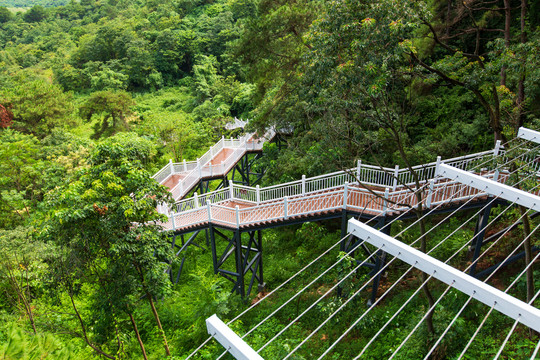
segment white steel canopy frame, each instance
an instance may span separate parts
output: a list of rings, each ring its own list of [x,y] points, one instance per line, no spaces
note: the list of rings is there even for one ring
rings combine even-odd
[[[504,184],[500,183],[472,173],[441,163],[435,174],[440,176],[461,182],[463,184],[501,198],[518,204],[536,211],[540,211],[540,197]]]
[[[215,314],[206,320],[207,330],[209,334],[217,340],[236,360],[265,360],[222,321]]]
[[[529,129],[522,127],[521,127],[518,132],[517,137],[520,138],[533,142],[540,144],[540,132]]]
[[[350,219],[348,225],[348,231],[360,239],[364,240],[379,248],[383,248],[388,253],[462,292],[535,330],[540,332],[540,310],[493,287],[482,282],[475,278],[397,240],[355,219]]]

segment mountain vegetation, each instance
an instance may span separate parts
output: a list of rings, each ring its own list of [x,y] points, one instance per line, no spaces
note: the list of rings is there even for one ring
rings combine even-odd
[[[526,0],[409,1],[387,0],[69,0],[0,0],[0,319],[0,357],[7,359],[184,359],[207,338],[205,319],[215,313],[228,320],[246,308],[246,302],[230,293],[230,282],[214,274],[209,252],[191,245],[178,283],[169,282],[169,269],[180,266],[169,244],[170,236],[155,224],[165,218],[156,211],[157,203],[174,203],[167,190],[150,177],[170,161],[195,160],[222,137],[237,136],[239,131],[224,128],[234,118],[250,119],[247,130],[261,132],[273,126],[286,130],[285,147],[268,144],[257,166],[266,171],[262,183],[270,185],[351,167],[358,159],[383,166],[408,166],[492,148],[496,140],[510,141],[521,125],[540,129],[540,3]],[[263,231],[267,288],[272,290],[340,238],[335,222],[328,221]],[[354,358],[378,326],[399,308],[421,276],[405,280],[399,295],[377,306],[369,323],[361,325],[334,352],[334,359]],[[416,333],[401,359],[423,358],[429,343],[444,331],[436,320],[452,318],[467,298],[456,291],[444,299],[430,326]],[[399,327],[385,332],[381,343],[372,347],[369,359],[387,358],[429,307],[425,298],[417,298],[398,318]],[[512,325],[509,319],[494,313],[467,356],[476,359],[493,358],[498,348],[501,329]],[[461,350],[459,339],[471,336],[480,320],[471,306],[431,358],[456,358]],[[261,353],[268,359],[282,358],[317,325],[317,314],[294,327]],[[297,316],[317,294],[308,292],[294,308],[276,316],[249,337],[255,349],[267,343],[270,331]],[[275,306],[309,281],[306,274],[296,279],[285,291],[233,326],[243,333],[270,313]],[[348,313],[335,319],[322,338],[303,348],[294,359],[310,359],[326,347],[325,339],[337,337],[358,314]],[[506,358],[525,358],[539,341],[537,333],[510,341]],[[452,252],[474,233],[474,224],[467,224],[440,253]],[[320,304],[320,311],[326,315],[341,305],[344,297],[332,296]],[[201,350],[198,358],[217,358],[223,349],[215,343]],[[344,269],[336,269],[320,280],[321,289],[336,281]],[[429,238],[446,235],[459,216],[436,231]],[[502,219],[509,223],[520,217],[517,210]],[[368,291],[355,305],[361,309],[369,296]],[[499,280],[503,284],[513,280],[511,271]],[[529,279],[540,289],[540,273]],[[427,293],[441,294],[443,288],[434,286]],[[516,291],[527,291],[523,282]],[[358,271],[357,280],[368,274]]]

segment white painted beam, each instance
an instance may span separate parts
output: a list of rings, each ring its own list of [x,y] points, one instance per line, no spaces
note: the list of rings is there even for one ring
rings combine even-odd
[[[210,318],[206,319],[207,331],[213,337],[237,360],[264,360],[261,356],[246,343],[222,321],[214,313]]]
[[[517,137],[520,138],[533,142],[540,144],[540,132],[532,130],[522,127],[520,127],[518,132]]]
[[[393,238],[355,219],[351,219],[348,223],[348,232],[413,266],[441,281],[489,306],[535,330],[540,332],[540,310],[495,288],[440,261]]]
[[[472,187],[492,195],[518,204],[536,211],[540,211],[540,197],[527,192],[486,178],[442,163],[436,171],[436,175],[451,179],[460,182],[465,185]]]

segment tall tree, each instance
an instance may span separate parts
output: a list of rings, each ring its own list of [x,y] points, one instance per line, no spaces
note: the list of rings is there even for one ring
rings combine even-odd
[[[95,121],[93,126],[94,132],[91,138],[98,139],[103,136],[111,136],[117,132],[129,129],[128,118],[132,113],[131,108],[134,104],[130,94],[126,92],[101,91],[92,94],[88,100],[81,106],[79,110],[82,117],[88,121]]]
[[[172,258],[167,233],[162,231],[159,222],[165,219],[156,210],[157,203],[171,201],[170,193],[152,179],[143,166],[153,155],[153,148],[149,141],[134,136],[120,135],[98,145],[89,158],[91,167],[82,171],[75,181],[51,195],[47,200],[51,210],[46,220],[43,235],[59,247],[51,262],[55,277],[70,298],[73,310],[77,315],[83,339],[99,354],[109,357],[103,346],[93,342],[87,323],[78,309],[76,300],[81,284],[88,283],[97,289],[99,302],[105,298],[105,310],[113,317],[120,312],[129,316],[137,337],[141,340],[133,312],[139,298],[143,297],[148,301],[163,339],[167,355],[171,355],[153,298],[162,298],[168,291],[170,286],[166,272],[166,262]],[[144,345],[140,341],[141,349],[145,354]]]

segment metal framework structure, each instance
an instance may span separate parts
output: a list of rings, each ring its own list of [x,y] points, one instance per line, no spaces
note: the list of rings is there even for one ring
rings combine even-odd
[[[377,332],[355,359],[360,358],[366,350],[408,304],[427,282],[437,279],[448,285],[446,289],[394,352],[390,358],[394,357],[452,287],[470,296],[423,359],[428,359],[468,304],[472,301],[482,302],[490,308],[485,317],[465,346],[459,358],[463,357],[493,310],[498,310],[515,321],[494,358],[500,357],[518,322],[536,331],[540,331],[540,310],[531,304],[540,294],[539,291],[528,304],[507,294],[523,273],[540,258],[539,252],[505,291],[498,290],[485,283],[497,270],[521,257],[516,253],[527,237],[497,265],[479,272],[476,270],[478,261],[510,231],[518,227],[524,216],[537,217],[540,203],[537,186],[530,191],[524,191],[504,183],[518,172],[511,164],[517,159],[508,157],[498,145],[493,151],[428,164],[415,168],[421,175],[423,188],[419,189],[406,180],[405,169],[385,169],[377,174],[377,168],[359,164],[358,168],[348,172],[336,173],[264,189],[231,184],[228,189],[192,203],[185,212],[169,212],[170,223],[180,225],[178,233],[182,233],[184,226],[189,229],[213,226],[231,231],[248,231],[288,223],[292,219],[296,221],[311,221],[323,211],[335,217],[341,216],[342,224],[348,224],[348,234],[344,231],[342,239],[327,251],[337,246],[350,255],[364,250],[365,260],[356,262],[357,266],[346,277],[363,265],[372,269],[366,282],[284,358],[288,359],[295,352],[369,284],[378,282],[381,275],[396,259],[412,265],[378,298],[373,286],[370,304],[376,305],[415,268],[430,275],[402,306]],[[439,224],[463,209],[478,208],[469,221],[476,220],[474,236],[444,262],[433,257],[431,253],[468,222],[465,222],[427,253],[423,253],[413,248],[414,244],[406,245],[395,239],[414,225],[416,221],[393,237],[389,236],[391,224],[397,219],[419,217],[413,212],[419,203],[410,194],[414,191],[423,191],[422,202],[425,209],[422,218],[437,213],[451,212]],[[486,229],[517,203],[530,209],[522,217],[506,228],[486,237]],[[374,188],[387,187],[373,200],[365,201],[360,212],[352,194],[366,184]],[[518,174],[518,184],[528,179],[538,180],[538,162],[526,152],[521,155],[529,171],[528,175]],[[463,271],[450,267],[448,262],[468,247],[473,262]],[[337,195],[338,200],[323,203],[311,200],[310,204],[317,207],[299,213],[293,205],[296,199],[333,198],[327,194]],[[261,210],[265,207],[280,209],[270,213],[270,222],[255,222],[247,214],[250,208]],[[245,338],[319,279],[325,271],[244,335]],[[369,307],[351,326],[323,352],[319,359],[326,355],[363,319],[368,315],[373,307]],[[255,352],[259,353],[318,303],[320,298]],[[205,207],[208,217],[199,220],[203,225],[194,225],[180,215],[196,213]],[[530,141],[540,140],[540,133],[522,129],[519,133],[520,138]],[[379,230],[353,219],[348,219],[350,215],[361,216]],[[490,217],[493,206],[503,205],[503,210]],[[341,281],[320,297],[325,298],[331,291],[338,291]],[[235,321],[257,305],[254,304],[230,322]],[[540,352],[540,342],[534,349],[531,360]],[[222,216],[232,204],[232,217]],[[406,188],[410,196],[395,196]],[[374,246],[376,251],[368,250],[367,244]],[[298,272],[303,272],[319,258]],[[264,199],[269,190],[275,193]],[[532,236],[540,226],[527,235]],[[242,209],[237,202],[244,202]]]

